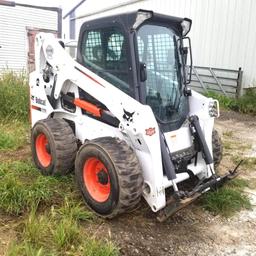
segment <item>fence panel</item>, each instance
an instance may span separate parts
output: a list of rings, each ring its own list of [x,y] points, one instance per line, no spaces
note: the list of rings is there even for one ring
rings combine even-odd
[[[243,72],[241,68],[237,70],[233,70],[216,68],[196,66],[194,66],[192,70],[192,80],[190,85],[192,89],[201,92],[206,92],[211,91],[222,94],[229,97],[240,97],[242,94],[242,76]]]

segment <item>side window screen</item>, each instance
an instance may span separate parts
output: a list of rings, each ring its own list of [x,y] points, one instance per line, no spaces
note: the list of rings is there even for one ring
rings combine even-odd
[[[85,56],[89,61],[93,61],[92,62],[97,60],[97,57],[95,53],[95,49],[101,49],[102,47],[101,39],[100,34],[99,32],[92,31],[88,33],[88,37],[86,43],[85,54]]]
[[[123,47],[124,38],[122,34],[112,34],[110,38],[109,37],[108,45],[107,60],[116,60],[116,61],[120,60]]]
[[[84,66],[88,68],[121,90],[128,94],[131,94],[131,77],[129,74],[129,66],[127,57],[128,55],[128,47],[127,40],[124,35],[121,29],[117,27],[107,27],[101,29],[86,31],[83,36],[82,47],[81,51],[83,59]]]
[[[137,40],[138,50],[139,58],[140,62],[143,62],[144,58],[143,55],[144,49],[144,45],[143,41],[140,36],[137,36]]]

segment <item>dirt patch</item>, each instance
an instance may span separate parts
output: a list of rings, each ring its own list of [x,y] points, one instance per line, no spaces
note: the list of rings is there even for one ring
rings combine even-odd
[[[30,145],[25,145],[25,146],[15,151],[0,151],[0,163],[3,162],[13,161],[24,160],[31,158],[31,150]]]
[[[14,229],[13,229],[16,221],[15,219],[9,218],[5,216],[0,214],[0,256],[5,256],[9,246],[16,238],[16,235]]]

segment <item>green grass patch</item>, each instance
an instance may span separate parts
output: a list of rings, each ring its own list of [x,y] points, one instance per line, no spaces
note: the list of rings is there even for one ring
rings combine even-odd
[[[82,255],[87,256],[115,256],[119,255],[117,248],[112,243],[108,241],[104,243],[101,241],[94,239],[88,239],[88,240],[84,242],[82,249]]]
[[[8,255],[64,255],[109,256],[114,256],[118,255],[118,249],[113,244],[108,241],[99,240],[88,236],[79,224],[79,222],[67,215],[62,216],[60,217],[57,209],[53,209],[49,212],[37,216],[34,208],[32,210],[27,219],[22,223],[18,229],[18,238],[14,243],[9,246]]]
[[[114,256],[118,255],[118,250],[111,242],[90,237],[86,231],[86,222],[96,219],[94,216],[85,206],[78,195],[76,187],[74,183],[72,175],[61,177],[42,176],[30,161],[15,161],[17,162],[3,163],[0,164],[0,212],[13,215],[22,215],[22,220],[15,229],[17,239],[9,246],[7,255],[41,256],[45,256],[77,255]]]
[[[222,108],[228,109],[239,112],[249,114],[256,115],[256,92],[255,88],[249,88],[251,89],[247,89],[245,95],[238,99],[232,98],[213,92],[210,92],[205,96],[214,98],[218,100]]]
[[[247,180],[243,179],[235,178],[237,179],[234,179],[228,182],[230,183],[226,184],[228,185],[228,187],[232,188],[243,189],[249,186],[249,184]]]
[[[16,120],[2,120],[0,123],[0,151],[13,150],[15,150],[23,146],[28,142],[29,123],[23,122]]]
[[[15,215],[19,215],[25,212],[30,211],[33,207],[37,207],[39,205],[61,204],[66,194],[71,193],[75,189],[72,178],[71,176],[63,177],[50,177],[42,176],[32,163],[28,161],[22,162],[21,160],[16,162],[0,164],[0,210],[8,214]]]
[[[27,78],[25,74],[17,74],[9,70],[7,70],[0,74],[0,107],[1,105],[0,112],[0,118],[5,119],[10,119],[14,120],[27,121],[29,117],[28,111],[29,109],[29,88]]]
[[[237,179],[230,182],[225,186],[215,191],[207,193],[203,196],[201,202],[203,207],[207,210],[215,214],[219,214],[225,217],[229,217],[233,215],[234,213],[243,209],[250,209],[251,207],[250,201],[248,197],[244,194],[243,193],[243,188],[247,186],[248,186],[248,182],[244,180],[240,179]]]
[[[66,217],[75,221],[86,221],[91,220],[95,218],[95,215],[91,212],[86,209],[83,202],[83,204],[72,199],[73,198],[68,198],[66,197],[62,206],[57,209],[56,212],[57,216],[60,218]]]

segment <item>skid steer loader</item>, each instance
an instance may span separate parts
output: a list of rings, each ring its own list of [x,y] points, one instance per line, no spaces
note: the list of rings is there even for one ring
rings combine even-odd
[[[119,214],[133,209],[143,196],[153,212],[158,212],[158,219],[162,221],[172,214],[197,198],[203,193],[220,185],[237,175],[236,169],[222,176],[216,175],[215,168],[219,163],[223,152],[220,139],[214,128],[214,118],[219,116],[218,101],[204,96],[188,88],[191,78],[192,58],[190,40],[187,36],[193,22],[189,19],[167,16],[144,10],[94,20],[86,22],[81,27],[77,50],[77,60],[72,59],[66,52],[63,43],[50,34],[40,32],[35,38],[35,70],[30,74],[31,116],[32,129],[31,140],[33,158],[36,165],[43,175],[64,175],[75,168],[75,175],[83,197],[88,206],[99,215],[110,219]]]

